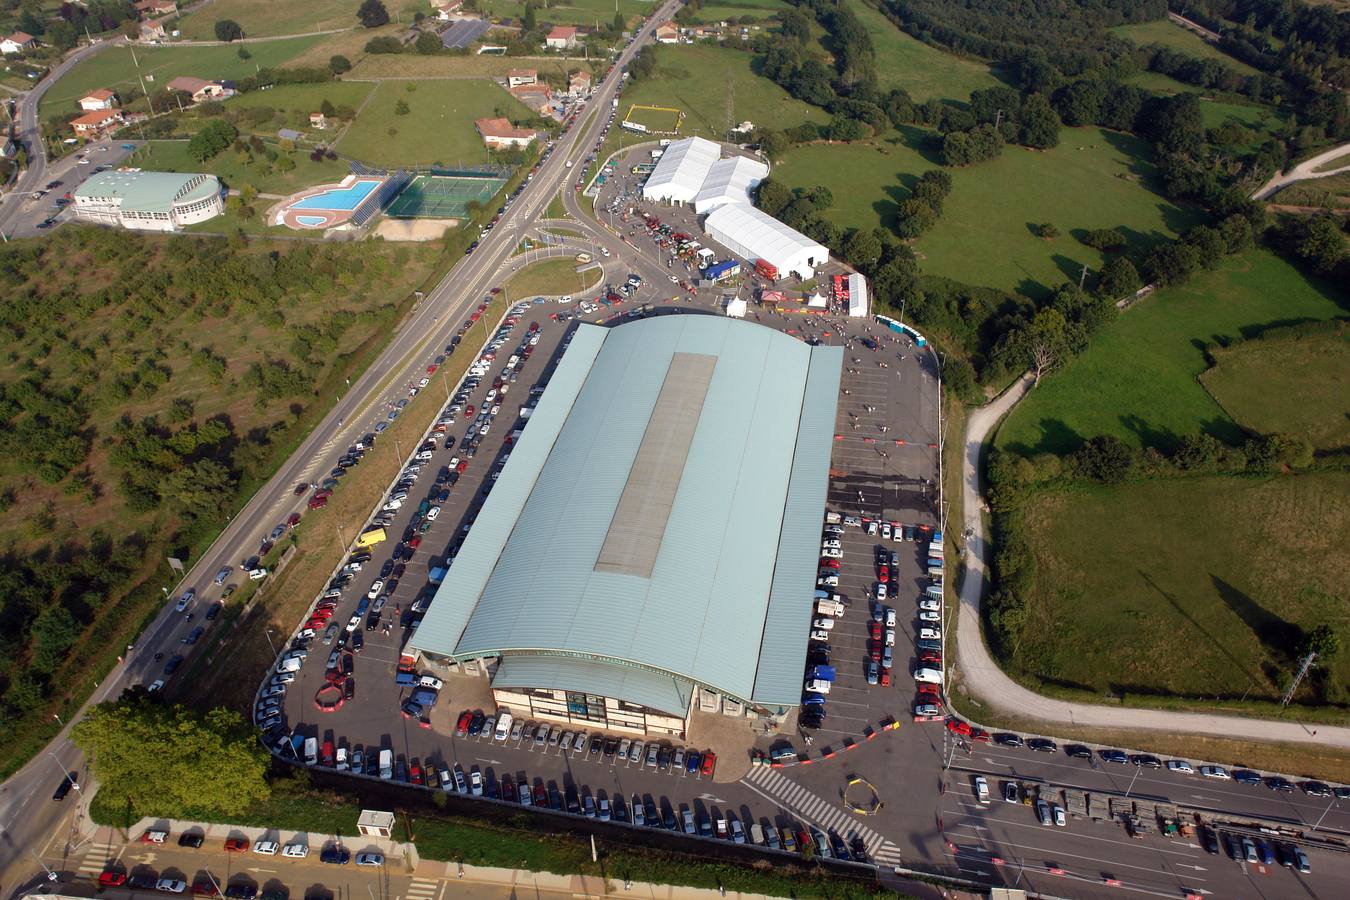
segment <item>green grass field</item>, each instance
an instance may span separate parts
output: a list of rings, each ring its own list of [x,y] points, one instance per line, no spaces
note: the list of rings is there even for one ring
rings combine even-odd
[[[1215,46],[1192,32],[1165,19],[1150,22],[1117,26],[1110,29],[1111,32],[1142,47],[1149,44],[1160,44],[1178,52],[1202,59],[1217,59],[1245,75],[1258,74],[1257,70],[1220,50]]]
[[[578,264],[571,256],[560,259],[551,259],[529,265],[511,277],[504,287],[509,297],[516,300],[538,295],[553,296],[585,292],[600,282],[603,272],[598,268],[589,269],[583,274],[575,271]]]
[[[487,152],[473,124],[476,119],[501,115],[525,115],[527,109],[493,82],[485,80],[480,82],[456,82],[452,91],[443,84],[389,81],[379,83],[366,106],[336,146],[340,152],[360,160],[387,165],[474,165],[488,162]],[[395,115],[395,105],[400,100],[405,101],[410,111],[405,115]]]
[[[1341,208],[1350,207],[1350,172],[1295,183],[1278,192],[1273,199],[1274,203],[1295,205],[1322,206],[1329,208]]]
[[[1250,689],[1249,700],[1275,700],[1280,694],[1279,678],[1295,669],[1300,629],[1345,622],[1343,592],[1350,567],[1345,550],[1350,541],[1350,476],[1346,472],[1265,478],[1184,478],[1044,494],[1034,499],[1025,530],[1037,560],[1041,594],[1034,602],[1014,666],[1055,686],[1102,692],[1238,698]],[[1332,670],[1343,683],[1350,672],[1350,659],[1343,653]]]
[[[987,63],[965,59],[930,46],[907,34],[891,23],[882,13],[860,0],[853,0],[851,6],[870,35],[876,51],[876,67],[879,83],[883,89],[904,88],[917,103],[933,97],[966,101],[972,91],[1000,84]]]
[[[953,172],[954,186],[938,223],[915,244],[925,272],[1040,297],[1067,280],[1077,281],[1083,264],[1095,270],[1103,263],[1102,254],[1083,245],[1074,235],[1093,228],[1118,228],[1128,236],[1131,251],[1139,252],[1182,231],[1199,220],[1197,213],[1173,204],[1151,189],[1154,170],[1147,145],[1134,137],[1095,128],[1062,129],[1060,146],[1045,153],[1008,146],[997,159]],[[1062,235],[1049,241],[1035,236],[1031,226],[1048,221],[1058,227]]]
[[[758,22],[762,22],[772,17],[779,11],[787,8],[788,4],[782,0],[718,0],[715,2],[706,4],[693,14],[693,21],[701,23],[714,24],[723,21],[734,23],[743,18],[751,18]]]
[[[556,4],[545,7],[543,3],[536,4],[536,17],[539,24],[588,25],[592,26],[597,22],[603,26],[612,23],[616,8],[615,0],[560,0]],[[520,18],[523,14],[525,0],[479,0],[479,9],[490,18],[505,19]],[[653,9],[653,4],[639,0],[617,0],[618,11],[631,21],[633,17],[645,15]]]
[[[1307,439],[1314,447],[1334,449],[1350,445],[1350,345],[1350,335],[1342,328],[1338,333],[1250,342],[1216,352],[1216,366],[1201,375],[1201,383],[1234,420],[1255,432],[1292,434]]]
[[[1207,342],[1218,336],[1243,334],[1271,324],[1326,319],[1345,314],[1328,287],[1309,280],[1290,265],[1266,250],[1254,250],[1226,259],[1216,271],[1200,274],[1185,286],[1162,291],[1131,309],[1094,336],[1090,347],[1063,371],[1049,378],[1014,410],[995,438],[1000,446],[1027,453],[1071,451],[1085,438],[1109,432],[1134,445],[1171,446],[1179,436],[1207,431],[1225,440],[1240,441],[1245,434],[1214,401],[1197,380],[1207,365],[1196,342]]]
[[[794,99],[776,84],[754,73],[751,68],[754,57],[749,52],[719,47],[696,45],[671,45],[660,47],[658,68],[654,76],[627,86],[620,97],[620,107],[626,110],[631,103],[678,108],[686,113],[680,136],[698,135],[719,140],[726,130],[726,98],[728,81],[734,84],[733,117],[737,123],[746,119],[785,128],[807,121],[822,123],[828,121],[828,114],[822,110]],[[601,158],[624,143],[630,144],[643,139],[616,127],[611,129],[600,154]]]
[[[315,31],[359,27],[355,12],[360,5],[359,0],[302,0],[298,2],[278,3],[273,0],[215,0],[198,11],[182,18],[179,27],[185,39],[200,40],[216,40],[214,25],[219,20],[232,20],[239,24],[248,38],[307,33]],[[387,4],[391,17],[400,4],[392,2]]]
[[[929,160],[917,149],[926,132],[916,127],[894,132],[871,143],[843,144],[812,144],[793,147],[773,169],[772,177],[793,188],[809,188],[819,184],[829,187],[835,198],[825,217],[841,228],[893,226],[898,203],[909,195],[905,185],[911,185],[923,171],[941,166]],[[953,170],[954,177],[959,179],[963,173]]]
[[[630,105],[627,109],[624,121],[643,125],[653,132],[676,133],[682,118],[678,111],[672,112],[667,109],[654,108],[640,108]]]
[[[227,150],[200,164],[187,153],[187,141],[149,141],[132,156],[128,163],[148,170],[176,172],[204,172],[219,176],[228,188],[239,189],[249,183],[262,193],[289,195],[305,187],[338,181],[349,172],[348,164],[341,160],[312,161],[305,151],[295,151],[289,154],[296,167],[288,172],[279,171],[274,164],[260,159],[250,164],[233,151]],[[264,208],[271,204],[261,200],[257,205]]]
[[[155,82],[145,84],[151,91],[182,74],[209,79],[238,79],[255,73],[257,69],[278,66],[292,59],[320,40],[317,36],[247,45],[251,59],[241,60],[235,46],[209,46],[136,48],[135,53],[141,75],[152,75]],[[115,89],[137,85],[137,68],[133,66],[131,50],[124,46],[112,46],[82,62],[63,77],[45,94],[40,106],[40,115],[44,118],[53,114],[78,110],[77,101],[90,91],[101,87]]]
[[[228,109],[267,108],[274,110],[273,119],[260,125],[256,130],[260,133],[271,134],[284,127],[305,131],[309,130],[309,114],[318,111],[325,100],[336,107],[343,106],[359,109],[374,87],[371,83],[333,81],[319,84],[294,84],[277,86],[271,89],[241,94],[225,102]],[[327,130],[310,132],[317,141],[335,134],[334,127]]]

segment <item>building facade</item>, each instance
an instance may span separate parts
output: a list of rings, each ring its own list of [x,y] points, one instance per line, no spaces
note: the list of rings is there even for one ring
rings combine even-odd
[[[214,175],[147,172],[111,171],[90,176],[73,194],[73,215],[84,221],[136,230],[173,232],[185,226],[208,220],[224,212],[224,194],[219,180]]]

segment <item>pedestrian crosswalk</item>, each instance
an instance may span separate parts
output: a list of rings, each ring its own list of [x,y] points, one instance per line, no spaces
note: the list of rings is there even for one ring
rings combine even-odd
[[[432,879],[414,877],[411,881],[403,900],[435,900],[441,886],[439,881]]]
[[[90,844],[82,862],[78,868],[80,873],[86,876],[95,877],[106,869],[109,862],[116,858],[117,852],[116,845],[111,842],[96,842]]]
[[[850,811],[840,803],[831,803],[797,784],[774,769],[767,767],[754,767],[744,780],[751,787],[806,823],[827,831],[831,830],[846,839],[856,835],[862,839],[872,860],[882,865],[897,865],[900,861],[900,849],[873,829],[863,824],[857,814]]]

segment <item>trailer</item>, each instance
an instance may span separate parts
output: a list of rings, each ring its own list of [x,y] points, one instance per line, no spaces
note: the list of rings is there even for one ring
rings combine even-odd
[[[703,279],[715,282],[728,277],[732,277],[740,273],[741,269],[740,263],[734,260],[727,260],[708,266],[702,273]]]
[[[754,264],[755,272],[762,277],[772,282],[779,279],[779,271],[777,267],[769,261],[762,259],[757,259]]]

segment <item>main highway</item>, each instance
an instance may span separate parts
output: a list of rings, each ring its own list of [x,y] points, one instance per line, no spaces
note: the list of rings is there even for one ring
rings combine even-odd
[[[425,365],[423,359],[431,348],[446,346],[467,312],[498,279],[519,238],[531,227],[592,151],[621,84],[623,69],[641,47],[652,40],[654,24],[671,17],[681,3],[669,0],[647,18],[579,114],[576,125],[561,136],[551,154],[472,254],[461,260],[396,329],[385,351],[338,399],[328,414],[270,479],[235,516],[212,545],[196,560],[173,594],[195,587],[199,609],[221,590],[211,582],[215,572],[254,553],[260,538],[304,500],[293,493],[294,486],[330,469],[349,443],[366,431],[371,415],[380,410],[391,387],[397,390]],[[68,738],[81,709],[29,763],[0,786],[0,894],[6,896],[41,873],[39,860],[30,852],[60,830],[74,827],[71,803],[53,803],[48,799],[65,770],[85,775],[83,756]],[[62,74],[107,44],[97,44],[77,49],[20,100],[18,115],[21,139],[29,146],[30,164],[0,210],[0,232],[7,228],[22,196],[46,183],[46,159],[39,130],[38,106],[43,94]],[[153,655],[178,649],[177,628],[182,619],[168,602],[127,656],[98,687],[85,706],[118,696],[128,685],[151,682],[160,666]]]

